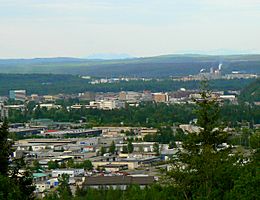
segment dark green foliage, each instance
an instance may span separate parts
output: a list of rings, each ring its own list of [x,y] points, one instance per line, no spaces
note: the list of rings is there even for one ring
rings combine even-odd
[[[9,159],[12,153],[12,149],[11,147],[12,143],[8,139],[9,135],[7,122],[4,122],[0,129],[0,186],[0,199],[15,199],[19,200],[20,199],[27,200],[34,199],[33,192],[35,188],[32,184],[33,179],[30,171],[26,168],[26,164],[23,158],[19,159]]]
[[[11,179],[13,179],[19,187],[21,194],[22,199],[34,199],[34,197],[33,193],[35,189],[35,188],[33,185],[33,178],[32,174],[30,170],[25,167],[27,167],[23,157],[19,159],[16,159],[12,161],[10,172]]]
[[[57,161],[50,161],[46,164],[48,165],[48,169],[56,169],[60,167]]]
[[[250,136],[250,147],[252,147],[254,149],[259,149],[260,147],[260,131],[258,131],[256,132]]]
[[[92,170],[93,168],[93,166],[90,160],[87,160],[83,161],[83,168],[86,170]]]
[[[77,122],[84,117],[89,127],[101,125],[120,125],[122,121],[127,126],[143,126],[152,127],[171,126],[175,123],[188,123],[196,117],[193,111],[197,106],[187,104],[183,105],[167,105],[162,103],[158,104],[152,103],[143,103],[138,107],[128,107],[125,109],[107,111],[94,109],[88,109],[72,110],[69,112],[63,109],[53,109],[49,110],[45,109],[38,109],[25,112],[10,110],[9,121],[12,122],[25,122],[29,121],[33,118],[49,118],[55,121],[66,122],[64,121]],[[247,121],[252,124],[260,123],[260,106],[242,104],[234,105],[227,103],[220,107],[220,120],[236,127],[237,122]],[[171,137],[169,131],[163,130],[165,134]],[[178,133],[181,138],[181,134]]]
[[[155,155],[158,156],[160,155],[160,147],[158,143],[156,143],[158,142],[154,143],[153,147],[153,151],[157,154]]]
[[[106,149],[102,146],[100,150],[100,155],[102,156],[106,153]]]
[[[59,184],[58,189],[57,187],[58,194],[60,198],[61,199],[66,200],[70,200],[72,198],[72,194],[69,184],[69,175],[65,174],[62,174],[61,177],[58,178]]]
[[[89,160],[85,160],[82,162],[74,162],[73,158],[72,160],[71,158],[69,161],[61,163],[60,166],[57,162],[53,161],[49,161],[47,165],[53,169],[62,168],[74,168],[78,169],[83,168],[85,170],[92,170],[93,168],[92,162]]]
[[[93,166],[90,160],[85,160],[81,163],[75,163],[74,160],[70,160],[65,164],[67,168],[75,168],[79,169],[80,168],[84,168],[84,170],[92,170],[93,168]]]
[[[232,150],[228,148],[222,149],[217,149],[220,144],[227,141],[227,134],[223,132],[219,123],[218,112],[219,114],[219,107],[215,100],[210,98],[210,92],[204,89],[203,89],[201,93],[202,100],[197,101],[198,108],[197,111],[198,125],[203,129],[198,133],[189,134],[187,140],[184,141],[183,146],[184,150],[178,153],[178,159],[173,161],[173,170],[167,174],[166,179],[168,180],[167,184],[171,184],[179,190],[181,195],[180,197],[184,199],[223,199],[228,192],[230,192],[234,185],[234,180],[238,172],[238,167],[234,164],[236,160],[235,156],[229,156]]]
[[[14,180],[0,174],[0,199],[3,200],[23,200],[21,192],[19,187]]]
[[[252,154],[250,158],[249,157],[249,162],[246,162],[241,168],[240,175],[236,181],[235,179],[234,187],[231,192],[227,197],[227,199],[229,199],[254,200],[259,199],[260,195],[260,187],[259,189],[260,181],[260,167],[259,169],[260,163],[260,132],[256,131],[255,133],[250,136],[250,146],[252,149]]]
[[[115,142],[113,140],[109,148],[109,152],[112,154],[116,153],[115,152],[116,146],[115,147]]]
[[[32,119],[45,118],[53,119],[55,121],[65,122],[67,121],[76,122],[80,120],[84,117],[89,124],[94,126],[99,125],[108,125],[119,124],[123,121],[125,125],[131,125],[135,126],[139,125],[146,126],[151,126],[156,127],[160,125],[172,125],[174,122],[185,123],[193,119],[195,115],[191,113],[194,106],[190,105],[167,105],[162,103],[158,104],[150,103],[144,103],[137,107],[128,107],[125,109],[106,110],[88,109],[72,110],[69,112],[63,109],[49,109],[51,110],[35,108],[37,110],[30,112],[24,113],[17,111],[10,113],[10,121],[15,122],[23,122],[28,121]],[[147,118],[149,118],[149,122],[147,123]]]
[[[151,142],[158,142],[163,144],[167,144],[176,141],[184,141],[187,137],[181,129],[177,128],[177,129],[174,133],[171,127],[167,126],[168,127],[160,127],[157,134],[152,135],[152,134],[145,135],[144,137],[144,141]]]
[[[123,148],[122,152],[124,153],[128,153],[128,151],[127,146],[123,146]]]
[[[97,189],[87,188],[83,189],[77,188],[75,197],[70,199],[77,200],[86,200],[84,199],[91,200],[173,200],[177,199],[176,194],[174,188],[170,187],[164,187],[155,184],[155,185],[150,186],[143,189],[136,185],[129,186],[126,190],[115,189],[109,188],[103,188]],[[52,199],[62,200],[56,195],[52,194],[47,197],[44,198],[44,200],[54,200]]]
[[[192,89],[199,89],[199,81],[173,81],[168,78],[158,81],[155,79],[148,81],[141,81],[141,80],[125,82],[116,83],[112,83],[96,84],[94,85],[89,83],[89,80],[83,79],[78,76],[69,75],[39,74],[0,74],[0,95],[8,95],[9,90],[20,89],[26,89],[28,94],[38,94],[42,95],[47,94],[58,94],[62,93],[69,94],[75,93],[74,94],[86,91],[101,92],[109,92],[132,91],[138,91],[149,90],[154,92],[163,91],[176,91],[181,88]],[[214,80],[210,81],[211,89],[214,90],[240,90],[255,80],[251,79],[235,79],[233,80]]]
[[[257,80],[250,84],[242,90],[240,97],[239,97],[241,101],[246,101],[251,102],[258,101],[259,103],[260,99],[260,78],[257,79]]]
[[[132,153],[134,151],[134,147],[131,141],[128,141],[127,146],[127,151],[128,153]]]
[[[6,120],[0,128],[0,174],[5,175],[3,176],[7,175],[9,162],[9,156],[10,156],[12,152],[11,145],[12,147],[12,142],[9,140],[8,139],[9,134],[8,129],[8,125]]]
[[[36,161],[33,161],[32,165],[31,170],[35,172],[39,172],[44,169],[40,166],[39,161],[35,160]]]

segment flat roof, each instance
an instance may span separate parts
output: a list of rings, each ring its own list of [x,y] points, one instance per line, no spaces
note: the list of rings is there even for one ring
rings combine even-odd
[[[98,185],[130,185],[134,184],[141,185],[148,185],[153,183],[154,181],[154,177],[152,176],[139,177],[125,176],[98,176],[96,177],[86,177],[83,185],[87,186]]]
[[[43,173],[33,173],[33,177],[36,178],[44,177],[49,176],[47,174]]]

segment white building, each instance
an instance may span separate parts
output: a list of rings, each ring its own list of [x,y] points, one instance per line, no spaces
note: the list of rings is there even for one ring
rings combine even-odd
[[[26,90],[10,90],[9,93],[9,98],[12,99],[19,101],[25,101],[26,99]]]
[[[54,109],[59,109],[62,107],[60,105],[50,104],[40,104],[40,106],[39,104],[40,108],[46,108],[47,110]]]
[[[84,169],[55,169],[57,170],[53,170],[52,173],[52,177],[59,177],[63,174],[67,174],[71,177],[75,177],[84,175]]]
[[[103,110],[110,110],[123,108],[125,107],[125,103],[121,101],[117,100],[102,100],[98,101],[91,101],[90,104],[90,108],[95,108]]]

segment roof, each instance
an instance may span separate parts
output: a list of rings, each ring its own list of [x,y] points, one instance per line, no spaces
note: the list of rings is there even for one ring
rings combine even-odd
[[[99,167],[112,168],[125,167],[129,166],[126,164],[105,164],[107,165],[102,165]]]
[[[152,176],[140,177],[122,176],[99,176],[95,177],[86,177],[85,180],[84,184],[85,186],[100,185],[129,185],[133,184],[142,185],[148,185],[153,183],[154,181],[154,177]]]
[[[45,177],[49,175],[42,173],[41,173],[33,173],[33,177],[36,178]]]

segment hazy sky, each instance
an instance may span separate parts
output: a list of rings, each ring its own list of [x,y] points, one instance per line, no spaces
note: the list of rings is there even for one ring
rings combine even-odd
[[[49,57],[64,56],[85,57],[91,54],[102,53],[126,53],[135,56],[148,56],[162,54],[193,52],[218,52],[223,53],[234,52],[260,52],[260,0],[129,0],[11,0],[0,0],[0,58],[10,58]]]

